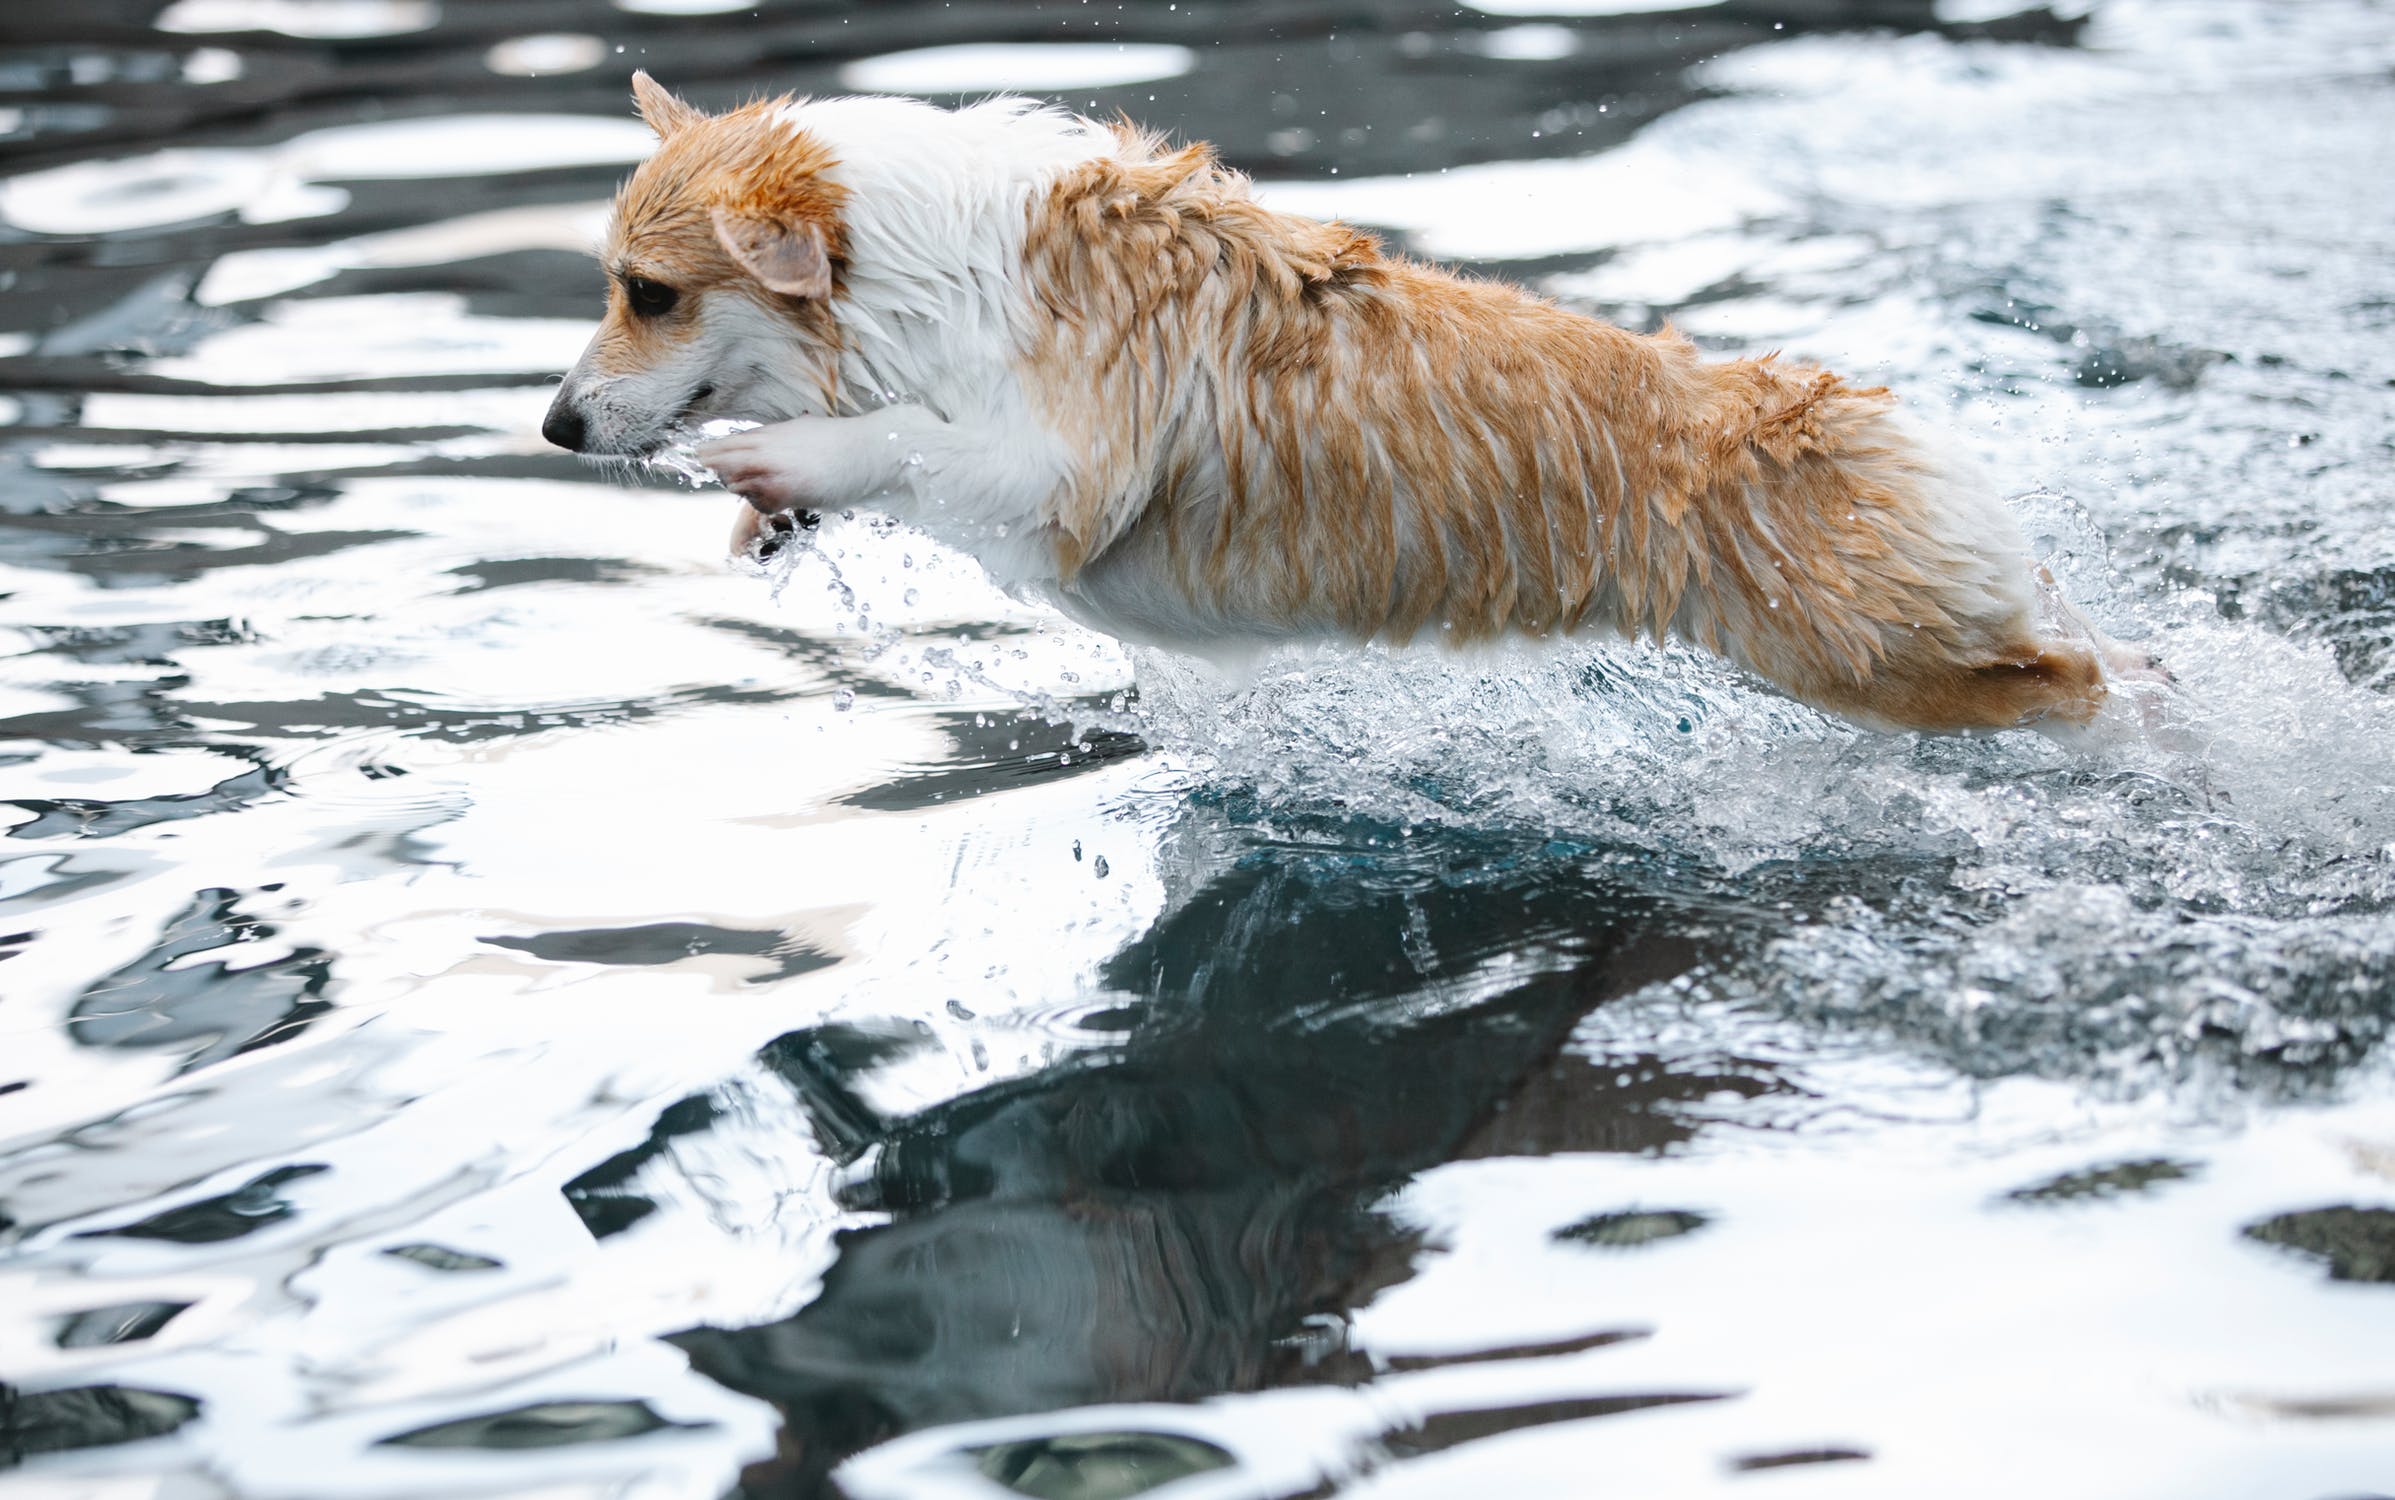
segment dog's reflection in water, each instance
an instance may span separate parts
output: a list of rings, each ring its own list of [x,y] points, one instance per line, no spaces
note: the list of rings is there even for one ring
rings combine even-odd
[[[1408,1175],[1448,1159],[1567,1150],[1653,1151],[1690,1133],[1669,1107],[1728,1089],[1752,1095],[1774,1087],[1763,1071],[1671,1072],[1651,1058],[1608,1057],[1601,1068],[1562,1049],[1572,1026],[1595,1004],[1683,970],[1703,957],[1672,904],[1557,864],[1466,851],[1416,843],[1405,862],[1360,879],[1353,848],[1228,868],[1113,959],[1104,978],[1129,996],[1120,1042],[895,1122],[874,1118],[847,1083],[898,1044],[839,1029],[785,1037],[766,1058],[805,1100],[823,1143],[855,1161],[880,1148],[852,1201],[891,1213],[889,1223],[845,1234],[819,1295],[802,1312],[770,1325],[679,1336],[701,1372],[780,1407],[786,1424],[779,1456],[748,1471],[743,1490],[754,1497],[823,1494],[829,1470],[856,1450],[922,1427],[1105,1402],[1182,1400],[1284,1384],[1369,1379],[1371,1366],[1340,1341],[1344,1314],[1410,1273],[1417,1243],[1372,1206]],[[1030,1450],[985,1454],[983,1471],[1034,1494],[1085,1490],[1036,1476],[1074,1456]],[[1186,1441],[1135,1457],[1151,1483],[1223,1460]],[[1500,949],[1531,957],[1530,977],[1485,995],[1467,990],[1474,968]],[[1469,857],[1479,868],[1460,880],[1434,867]]]

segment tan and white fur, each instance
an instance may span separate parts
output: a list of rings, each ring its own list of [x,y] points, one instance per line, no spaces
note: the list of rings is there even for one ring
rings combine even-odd
[[[621,189],[603,259],[613,285],[606,321],[557,394],[544,431],[586,455],[639,456],[709,417],[769,424],[704,446],[698,456],[748,502],[734,545],[746,548],[778,513],[861,507],[883,511],[974,556],[997,581],[1119,638],[1222,656],[1298,638],[1463,642],[1597,630],[1695,640],[1816,706],[1873,726],[1937,730],[2085,723],[2106,700],[2109,668],[2139,674],[2143,658],[2096,635],[2040,576],[2006,507],[1973,469],[1911,430],[1888,393],[1773,357],[1710,363],[1678,335],[1637,336],[1499,283],[1471,280],[1385,252],[1368,234],[1270,210],[1211,153],[1010,99],[950,111],[896,98],[781,99],[710,117],[639,75],[634,91],[661,145]]]

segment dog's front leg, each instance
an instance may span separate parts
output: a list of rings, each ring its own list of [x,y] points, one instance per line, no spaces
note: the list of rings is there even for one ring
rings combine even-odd
[[[768,518],[786,513],[870,506],[915,523],[969,552],[1014,583],[1039,571],[1037,540],[1067,473],[1053,438],[1036,422],[951,423],[917,406],[896,406],[862,416],[798,418],[718,440],[697,449],[697,457],[748,503],[732,538],[734,553],[743,554],[768,528]]]
[[[896,407],[856,417],[801,417],[718,439],[697,449],[696,457],[761,514],[792,510],[817,511],[870,503],[901,489],[910,471],[922,467],[925,446],[942,442],[950,425],[917,407]]]

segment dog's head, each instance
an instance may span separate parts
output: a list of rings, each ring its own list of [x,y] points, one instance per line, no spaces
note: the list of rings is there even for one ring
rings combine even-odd
[[[662,447],[676,427],[718,417],[766,422],[784,419],[828,402],[838,337],[829,306],[844,257],[841,186],[827,179],[830,152],[784,118],[785,101],[766,101],[714,117],[697,110],[641,72],[634,77],[635,101],[661,143],[619,191],[601,260],[610,282],[606,318],[553,401],[541,430],[551,442],[589,456],[634,456]]]

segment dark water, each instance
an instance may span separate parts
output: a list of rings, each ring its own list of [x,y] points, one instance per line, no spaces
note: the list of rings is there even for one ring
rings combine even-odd
[[[1289,1496],[1301,1494],[2344,1497],[2395,1492],[2395,708],[2395,8],[2362,0],[2111,0],[2084,14],[1873,0],[1641,7],[1628,1],[710,6],[695,0],[109,0],[0,14],[0,798],[0,1489],[53,1496]],[[600,285],[582,250],[644,135],[624,99],[637,64],[710,106],[780,89],[1030,90],[1216,141],[1288,207],[1339,215],[1638,327],[1670,320],[1722,350],[1781,347],[1896,386],[1997,469],[2050,562],[2108,626],[2162,650],[2185,685],[2165,741],[1905,740],[1846,731],[1681,652],[1285,657],[1244,686],[1115,646],[989,591],[966,561],[854,520],[772,579],[725,567],[723,496],[598,482],[536,436],[547,389],[587,336]]]

